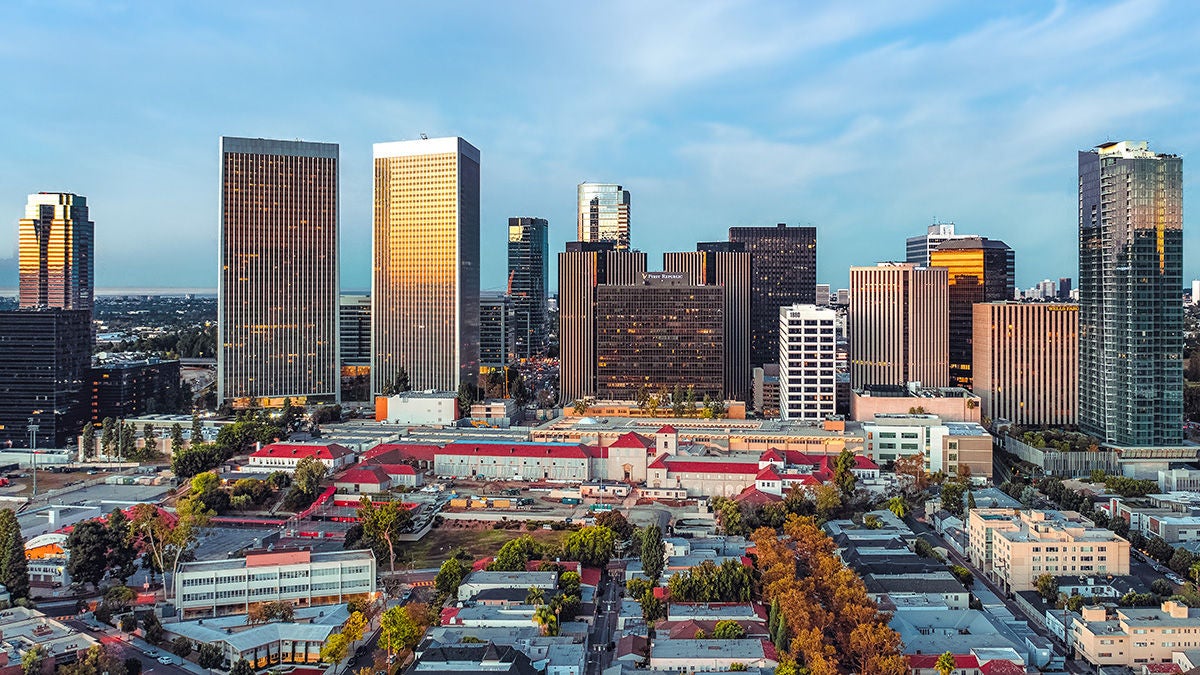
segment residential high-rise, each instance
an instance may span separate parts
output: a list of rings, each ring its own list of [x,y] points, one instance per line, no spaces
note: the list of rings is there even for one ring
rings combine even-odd
[[[579,399],[597,395],[596,376],[596,305],[597,287],[604,285],[627,285],[638,283],[646,270],[646,254],[638,251],[615,251],[615,242],[567,242],[565,252],[558,254],[558,295],[560,362],[560,404],[566,406]]]
[[[63,309],[92,311],[94,298],[94,223],[90,221],[86,198],[72,193],[42,192],[28,196],[24,217],[19,222],[19,303],[21,308],[54,307]]]
[[[704,397],[724,398],[724,288],[693,284],[683,272],[652,272],[644,274],[640,283],[629,285],[600,285],[596,287],[596,349],[597,395],[600,399],[634,401],[643,387],[652,392],[664,389],[670,392],[691,390],[698,401]]]
[[[1090,151],[1079,152],[1080,392],[1079,423],[1082,430],[1117,446],[1170,446],[1182,443],[1183,395],[1183,311],[1180,300],[1182,284],[1182,160],[1178,156],[1152,153],[1146,142],[1123,141],[1105,143]]]
[[[797,304],[779,309],[779,411],[783,420],[819,421],[836,412],[835,381],[836,375],[835,332],[836,310],[810,305]]]
[[[1015,287],[1013,250],[1003,242],[980,237],[952,239],[941,244],[930,253],[930,266],[948,268],[950,382],[954,385],[970,389],[972,384],[972,367],[973,305],[980,302],[991,302],[1012,299]]]
[[[955,234],[955,223],[937,223],[927,227],[927,234],[906,239],[906,262],[925,267],[930,266],[930,253],[945,242],[961,238],[967,238],[977,236],[968,234],[964,235]]]
[[[87,416],[87,394],[85,387],[92,351],[91,311],[53,308],[35,308],[0,312],[0,447],[30,448],[29,423],[37,424],[36,445],[40,448],[62,448],[80,432]]]
[[[514,306],[509,296],[502,292],[481,292],[479,312],[480,322],[479,336],[480,352],[480,365],[484,368],[502,368],[510,364],[515,345]]]
[[[724,318],[723,343],[725,347],[725,375],[723,393],[726,398],[747,402],[750,394],[751,371],[749,359],[751,263],[750,254],[746,252],[743,244],[734,242],[703,242],[698,244],[695,252],[664,252],[663,271],[684,273],[689,283],[723,288]]]
[[[612,241],[618,251],[630,249],[630,193],[618,184],[593,183],[585,182],[577,186],[577,204],[578,240],[589,242]]]
[[[374,144],[373,332],[372,392],[380,392],[404,367],[414,390],[457,390],[461,382],[476,384],[479,364],[480,151],[462,138],[452,137]]]
[[[888,262],[872,267],[850,267],[850,307],[847,320],[848,324],[851,385],[855,390],[870,385],[906,385],[910,382],[919,382],[928,387],[944,387],[949,385],[948,322],[948,285],[946,269],[921,267],[913,264]]]
[[[511,299],[514,317],[516,357],[524,359],[534,357],[543,353],[547,336],[548,308],[547,302],[548,264],[549,255],[548,242],[548,221],[540,218],[519,217],[508,219],[508,293]]]
[[[781,223],[774,227],[730,227],[729,241],[743,243],[751,255],[750,348],[750,365],[754,367],[776,362],[778,355],[779,308],[796,304],[813,304],[815,300],[817,253],[816,227],[789,227]]]
[[[282,406],[287,398],[302,401],[336,401],[340,399],[338,226],[339,152],[338,144],[229,137],[220,138],[221,178],[218,296],[218,400],[243,405]]]
[[[1079,306],[1072,304],[1048,303],[1024,303],[1008,301],[980,303],[973,307],[974,393],[979,396],[982,416],[994,420],[1003,419],[1022,426],[1048,425],[1058,427],[1076,424],[1079,392]]]

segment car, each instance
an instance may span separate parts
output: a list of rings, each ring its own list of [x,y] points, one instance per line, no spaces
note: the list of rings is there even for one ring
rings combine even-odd
[[[159,652],[155,649],[151,649],[145,652],[145,654],[149,657],[154,658],[159,656]]]
[[[157,661],[162,664],[168,665],[173,663],[173,659],[169,656],[165,655],[158,657]]]

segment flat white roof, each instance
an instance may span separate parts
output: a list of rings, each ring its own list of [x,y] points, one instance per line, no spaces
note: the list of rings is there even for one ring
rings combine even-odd
[[[373,145],[373,158],[402,157],[454,153],[460,153],[476,162],[480,162],[480,151],[468,142],[459,137],[435,138],[377,143]]]

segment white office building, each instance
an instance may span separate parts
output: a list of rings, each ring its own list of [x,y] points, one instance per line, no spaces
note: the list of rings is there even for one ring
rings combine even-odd
[[[780,308],[779,349],[779,380],[780,414],[784,420],[804,420],[819,421],[836,412],[836,397],[835,388],[836,368],[835,331],[836,311],[811,305],[797,304]]]

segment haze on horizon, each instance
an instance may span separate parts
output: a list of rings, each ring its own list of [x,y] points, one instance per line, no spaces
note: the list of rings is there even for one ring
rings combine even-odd
[[[218,137],[236,135],[340,143],[342,286],[359,290],[370,286],[371,143],[419,137],[461,135],[482,151],[482,286],[504,285],[506,218],[519,215],[549,218],[552,251],[574,237],[575,186],[583,180],[619,182],[632,192],[632,239],[658,269],[663,250],[692,250],[695,241],[724,240],[731,225],[810,224],[818,227],[819,281],[845,287],[848,265],[903,258],[903,240],[936,221],[957,222],[960,231],[1002,239],[1016,250],[1018,286],[1027,287],[1044,278],[1077,277],[1076,152],[1107,140],[1150,140],[1152,149],[1184,156],[1185,201],[1197,185],[1197,76],[1199,15],[1185,2],[1020,2],[994,6],[929,1],[832,3],[817,8],[745,2],[679,3],[525,4],[520,10],[481,1],[416,7],[370,2],[339,12],[322,3],[123,4],[64,0],[0,5],[0,85],[9,97],[0,114],[6,142],[0,165],[0,288],[16,286],[16,225],[29,192],[66,189],[86,196],[96,223],[96,287],[214,288],[217,269]],[[1200,277],[1200,263],[1185,255],[1185,279]],[[1200,235],[1185,222],[1185,250],[1193,249]]]

